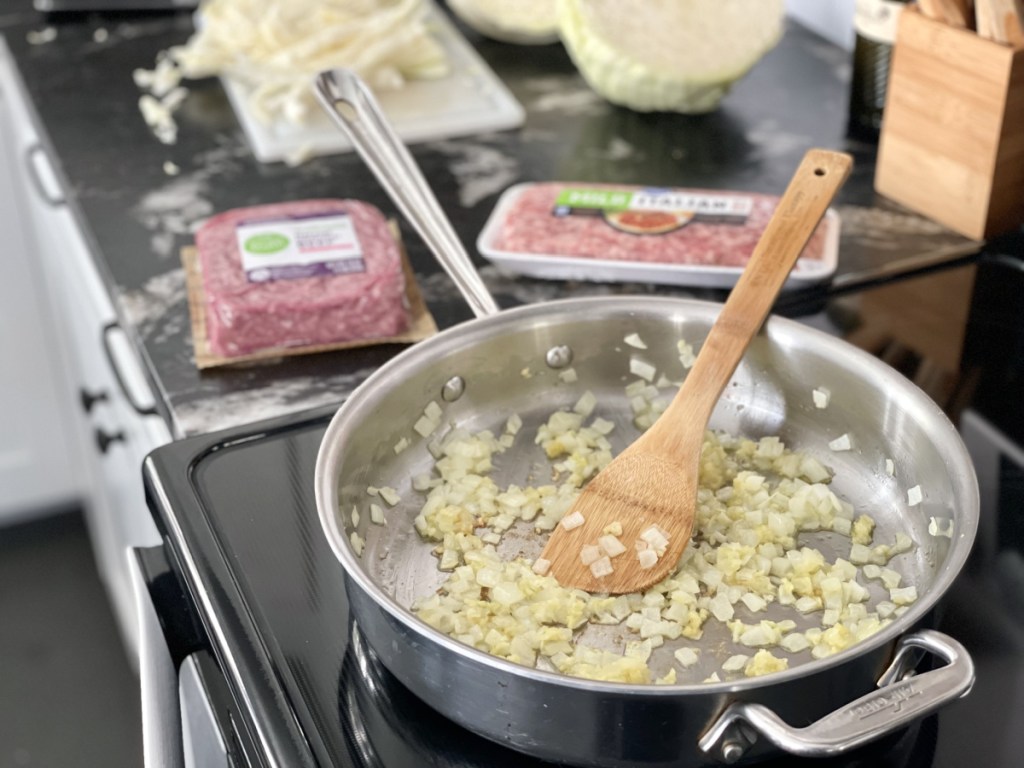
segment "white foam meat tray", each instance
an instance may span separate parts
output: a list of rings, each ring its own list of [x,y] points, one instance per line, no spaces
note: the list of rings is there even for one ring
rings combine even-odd
[[[611,260],[546,253],[515,252],[499,249],[496,243],[508,211],[522,193],[533,185],[528,182],[509,187],[501,196],[479,236],[476,245],[480,254],[507,273],[542,279],[602,282],[636,282],[696,287],[731,288],[743,272],[743,267]],[[822,282],[832,277],[837,268],[840,224],[839,214],[830,207],[824,217],[827,227],[822,259],[799,258],[785,284],[784,288],[794,288]]]

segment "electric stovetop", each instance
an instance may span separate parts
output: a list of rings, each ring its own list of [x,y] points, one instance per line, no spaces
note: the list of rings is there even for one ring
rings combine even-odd
[[[333,408],[183,441],[158,449],[147,459],[144,472],[150,506],[165,539],[163,555],[182,584],[189,610],[164,624],[195,624],[213,669],[223,675],[222,721],[227,724],[232,765],[331,766],[527,768],[543,764],[469,732],[426,707],[381,667],[350,621],[343,571],[322,534],[314,500],[314,461]],[[1024,713],[1024,616],[1014,608],[1024,597],[1024,574],[1015,593],[990,578],[993,565],[974,559],[943,602],[937,626],[966,645],[976,664],[979,678],[972,693],[909,729],[855,755],[826,761],[783,758],[764,766],[910,766],[951,768],[974,764],[1000,768],[1020,766]]]

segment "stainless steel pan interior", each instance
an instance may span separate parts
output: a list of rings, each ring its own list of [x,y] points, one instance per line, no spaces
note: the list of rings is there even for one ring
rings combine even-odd
[[[520,414],[524,424],[516,447],[500,457],[492,476],[501,487],[551,473],[541,451],[532,444],[537,427],[558,409],[570,409],[586,389],[598,396],[597,414],[617,424],[609,439],[619,451],[637,436],[624,386],[635,378],[629,374],[629,359],[640,356],[676,381],[685,374],[675,346],[679,338],[699,344],[717,313],[718,305],[674,299],[620,299],[596,298],[535,305],[455,328],[421,345],[378,372],[342,408],[344,429],[331,429],[323,449],[337,471],[336,487],[322,489],[332,514],[324,522],[345,566],[359,573],[361,586],[381,591],[399,612],[435,590],[446,575],[438,570],[432,544],[422,540],[410,526],[425,497],[411,488],[411,477],[431,470],[433,459],[412,426],[431,400],[443,406],[445,422],[475,431],[489,428],[499,435],[509,415]],[[968,463],[959,454],[956,435],[941,411],[893,370],[827,336],[776,318],[751,348],[715,411],[711,427],[751,437],[774,435],[821,458],[835,473],[834,490],[877,521],[876,541],[891,542],[896,532],[908,532],[919,546],[895,560],[907,583],[917,584],[923,598],[907,616],[918,619],[950,581],[974,532],[974,520],[962,520],[962,509],[969,509],[972,486]],[[396,487],[403,501],[389,511],[387,527],[360,522],[357,530],[367,543],[362,559],[353,557],[349,543],[352,522],[341,511],[367,508],[367,486]],[[501,541],[502,554],[535,557],[543,543],[531,530],[514,530]],[[849,539],[830,533],[815,533],[803,539],[833,558],[849,554]],[[579,381],[567,385],[547,360],[560,357],[569,349]],[[694,673],[695,680],[708,676],[733,647],[724,643],[717,654],[708,654]],[[928,534],[931,519],[954,520],[954,539]],[[816,409],[810,393],[815,386],[827,387],[833,395],[828,409]],[[827,442],[843,434],[850,434],[855,449],[847,452],[831,452]],[[713,648],[726,639],[725,627],[711,627],[701,644]],[[907,507],[906,490],[919,484],[925,500],[916,507]],[[621,340],[635,332],[649,345],[642,353]],[[443,399],[455,378],[465,391],[454,403]],[[397,455],[393,447],[404,437],[412,446]],[[895,462],[896,476],[885,473],[886,458]]]
[[[417,620],[409,608],[443,581],[432,546],[420,538],[411,524],[425,497],[411,488],[412,476],[430,470],[433,459],[412,426],[430,401],[442,405],[445,425],[500,432],[508,416],[518,413],[524,424],[514,447],[501,456],[492,476],[500,486],[548,476],[550,469],[532,437],[554,410],[571,407],[587,389],[598,397],[597,414],[616,423],[611,443],[619,451],[637,436],[625,390],[631,358],[640,357],[676,382],[685,374],[676,349],[680,339],[699,347],[720,306],[689,300],[644,297],[565,300],[494,313],[487,307],[477,311],[485,317],[457,326],[407,350],[375,373],[340,409],[327,430],[317,462],[316,494],[324,530],[348,577],[355,615],[372,649],[407,686],[444,713],[486,736],[539,756],[587,764],[687,764],[698,759],[697,742],[731,701],[765,702],[791,722],[805,724],[867,692],[890,659],[898,639],[921,624],[958,573],[973,542],[977,521],[977,489],[970,461],[954,427],[931,400],[888,366],[843,342],[792,321],[772,317],[752,345],[713,415],[711,427],[751,437],[779,435],[787,444],[815,454],[835,471],[834,491],[877,521],[876,542],[890,542],[897,532],[908,532],[917,546],[891,563],[921,595],[909,611],[883,631],[835,657],[814,661],[807,653],[792,655],[789,670],[762,678],[715,684],[699,683],[736,650],[724,625],[708,623],[700,665],[677,686],[636,686],[580,680],[499,660],[446,637]],[[651,718],[674,718],[662,749],[648,760],[623,743],[613,747],[604,734],[630,706],[645,706]],[[387,526],[373,525],[365,513],[368,485],[397,488],[402,501],[387,512]],[[923,697],[931,709],[969,687],[974,673],[955,642],[956,679]],[[506,556],[536,556],[543,541],[529,529],[512,530],[498,548]],[[849,539],[821,532],[803,539],[832,557],[849,555]],[[589,644],[614,643],[624,630],[618,627],[587,628]],[[815,408],[811,392],[820,385],[832,391],[829,408]],[[931,520],[952,521],[953,538],[930,535]],[[843,434],[851,435],[852,451],[831,452],[828,442]],[[920,485],[924,502],[908,507],[907,489]],[[354,530],[367,542],[359,557],[349,543]],[[651,666],[661,675],[676,641]],[[636,332],[648,349],[633,349],[622,340]],[[558,374],[570,364],[579,380],[567,384]],[[354,529],[349,512],[355,506],[364,513]],[[393,447],[405,438],[412,444],[399,454]],[[895,462],[895,476],[885,472],[885,459]],[[828,746],[809,753],[830,754]],[[854,742],[838,739],[842,750]]]

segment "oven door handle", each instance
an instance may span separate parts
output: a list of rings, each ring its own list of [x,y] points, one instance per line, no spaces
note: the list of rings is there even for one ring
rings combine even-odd
[[[139,560],[139,550],[129,549],[127,553],[131,578],[135,594],[139,636],[139,671],[141,690],[143,750],[143,763],[146,768],[185,768],[177,670],[161,625],[158,614]]]

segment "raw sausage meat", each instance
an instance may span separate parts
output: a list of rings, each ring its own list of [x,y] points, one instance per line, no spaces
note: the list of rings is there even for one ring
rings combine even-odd
[[[309,200],[257,206],[228,211],[212,217],[197,231],[196,240],[206,301],[206,328],[212,353],[228,357],[274,348],[316,345],[393,336],[407,329],[410,320],[400,251],[382,213],[372,205],[354,200]],[[258,257],[288,249],[298,250],[302,264],[251,269],[251,250]],[[287,226],[304,227],[303,234],[288,238],[274,230],[288,231]],[[349,248],[349,252],[334,260],[339,248]],[[317,261],[318,253],[326,253],[323,263]]]
[[[648,197],[675,195],[688,200],[705,196],[728,208],[730,203],[744,214],[716,216],[710,207],[692,218],[658,209],[655,202],[650,209],[606,210],[576,209],[569,213],[559,201],[564,192],[571,189],[602,192],[647,192],[641,187],[623,187],[595,184],[542,183],[525,188],[509,206],[493,244],[497,250],[514,253],[541,254],[610,260],[712,266],[745,266],[779,199],[772,195],[704,190],[650,190]],[[821,259],[824,248],[824,228],[828,222],[822,223],[804,250],[802,258]]]

